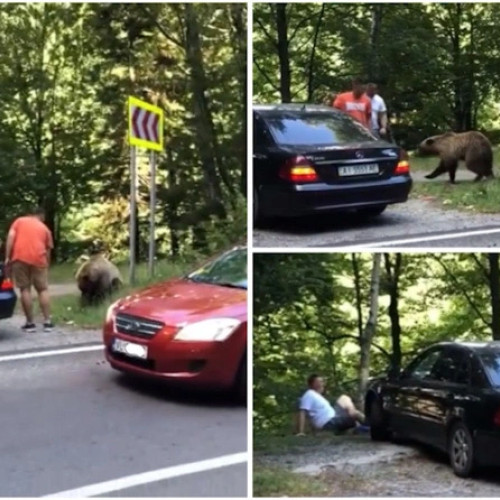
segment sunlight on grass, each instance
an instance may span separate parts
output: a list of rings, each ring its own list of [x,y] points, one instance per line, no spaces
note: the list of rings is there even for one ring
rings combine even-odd
[[[417,198],[422,197],[426,197],[441,203],[443,207],[447,207],[476,212],[487,213],[496,213],[500,212],[500,179],[487,180],[476,183],[470,182],[462,182],[455,185],[452,185],[447,182],[416,182],[413,189],[412,196]]]

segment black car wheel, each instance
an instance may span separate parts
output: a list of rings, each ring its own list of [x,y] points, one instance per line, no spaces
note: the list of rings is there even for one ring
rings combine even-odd
[[[390,433],[387,427],[387,423],[383,413],[382,405],[379,399],[374,398],[370,404],[369,418],[368,418],[370,426],[370,436],[373,441],[384,441],[390,439]]]
[[[364,208],[358,210],[358,214],[365,217],[374,217],[379,215],[383,213],[387,207],[387,205],[376,205],[376,206]]]
[[[470,476],[474,466],[474,450],[472,437],[467,427],[462,422],[458,422],[453,425],[449,435],[449,445],[448,445],[450,461],[452,467],[455,474],[460,477],[466,477]]]

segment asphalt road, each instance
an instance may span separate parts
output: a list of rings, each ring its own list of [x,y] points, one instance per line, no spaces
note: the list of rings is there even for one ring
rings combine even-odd
[[[430,201],[411,199],[408,203],[390,206],[380,217],[364,219],[352,214],[334,214],[296,219],[283,219],[268,222],[266,226],[253,231],[254,248],[297,248],[318,247],[349,248],[358,247],[362,249],[389,247],[434,248],[460,247],[461,248],[500,247],[500,214],[476,214],[440,208]]]
[[[19,320],[0,323],[0,430],[0,497],[43,496],[66,492],[65,497],[89,496],[87,486],[96,485],[91,496],[142,497],[244,497],[247,491],[246,436],[247,423],[246,408],[235,405],[227,396],[196,394],[188,391],[176,392],[159,385],[131,380],[110,369],[104,361],[98,342],[99,332],[72,331],[61,329],[49,334],[40,332],[30,337],[17,330]]]

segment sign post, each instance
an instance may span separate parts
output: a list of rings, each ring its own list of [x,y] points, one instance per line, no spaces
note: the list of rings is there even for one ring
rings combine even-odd
[[[129,280],[130,284],[134,285],[135,279],[136,247],[137,222],[136,217],[137,212],[136,197],[137,177],[136,170],[136,147],[131,145],[130,150],[130,218],[129,225],[130,257]]]
[[[130,284],[134,284],[135,280],[136,248],[137,220],[136,221],[137,207],[136,197],[137,181],[136,148],[141,147],[151,151],[150,156],[151,183],[150,188],[150,225],[149,258],[148,266],[149,276],[152,277],[154,272],[155,238],[155,223],[154,219],[156,202],[156,160],[155,151],[163,151],[163,109],[130,96],[128,101],[130,160],[130,175],[131,179],[130,194],[130,267],[129,278]]]
[[[150,194],[150,235],[149,248],[148,271],[149,276],[151,279],[154,275],[155,240],[155,220],[156,198],[156,156],[154,151],[151,151],[150,156],[150,183],[151,187]]]

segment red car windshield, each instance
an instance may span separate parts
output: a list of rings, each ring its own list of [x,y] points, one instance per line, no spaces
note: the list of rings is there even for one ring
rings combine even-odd
[[[205,283],[228,287],[247,289],[247,250],[244,248],[238,248],[228,252],[194,272],[188,275],[187,279],[194,282]]]

